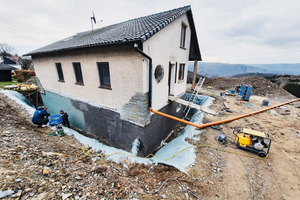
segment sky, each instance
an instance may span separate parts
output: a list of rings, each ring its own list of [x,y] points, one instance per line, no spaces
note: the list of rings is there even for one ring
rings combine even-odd
[[[284,63],[300,63],[300,0],[294,0],[118,0],[13,0],[1,0],[0,15],[0,43],[5,43],[15,48],[12,52],[21,55],[86,30],[91,30],[91,21],[93,11],[98,22],[93,28],[98,28],[140,17],[174,9],[182,6],[191,5],[203,62],[217,62],[239,64],[261,64]]]

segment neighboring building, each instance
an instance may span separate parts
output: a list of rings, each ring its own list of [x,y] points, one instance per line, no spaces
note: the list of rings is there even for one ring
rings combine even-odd
[[[7,64],[0,64],[0,82],[11,82],[12,80],[12,76],[11,71],[16,69],[18,69]]]
[[[18,60],[18,58],[10,58],[6,56],[0,56],[0,64],[6,64],[11,66],[17,69],[21,70],[21,66]]]
[[[45,105],[51,113],[58,113],[62,109],[68,112],[71,125],[80,129],[85,132],[94,136],[115,147],[130,151],[133,142],[136,138],[141,141],[140,152],[145,155],[154,152],[179,122],[149,112],[149,107],[177,117],[182,117],[183,108],[177,103],[168,101],[168,95],[184,98],[186,85],[188,62],[201,60],[201,56],[192,14],[191,7],[187,6],[176,9],[131,20],[91,31],[82,32],[31,52],[25,55],[31,55],[35,68],[36,73],[40,80],[46,92],[42,97]]]

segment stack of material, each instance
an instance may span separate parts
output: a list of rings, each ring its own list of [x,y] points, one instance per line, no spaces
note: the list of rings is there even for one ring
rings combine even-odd
[[[6,89],[13,89],[18,90],[16,89],[25,90],[33,90],[38,89],[38,86],[34,85],[36,84],[29,85],[25,85],[15,84],[13,85],[8,85],[3,88]]]

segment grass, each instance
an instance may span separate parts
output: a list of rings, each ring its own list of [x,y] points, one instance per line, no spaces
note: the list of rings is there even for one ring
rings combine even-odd
[[[4,82],[0,82],[0,87],[2,90],[4,86],[9,85],[17,84],[17,83],[21,84],[21,82]],[[13,78],[13,80],[11,81],[16,81],[18,80]]]

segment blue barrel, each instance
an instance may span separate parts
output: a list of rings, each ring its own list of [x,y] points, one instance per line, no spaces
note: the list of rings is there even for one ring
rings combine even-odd
[[[63,122],[62,118],[60,114],[57,114],[49,116],[49,125],[51,126],[55,126],[59,124],[62,124]]]
[[[247,91],[252,91],[252,86],[248,86],[250,85],[246,86],[247,90],[246,88]]]

